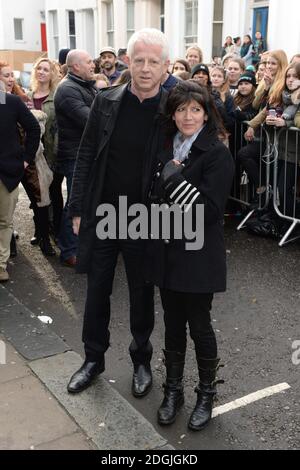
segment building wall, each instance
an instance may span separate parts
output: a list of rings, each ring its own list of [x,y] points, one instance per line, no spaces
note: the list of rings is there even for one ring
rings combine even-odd
[[[41,23],[45,21],[41,11],[43,14],[45,7],[45,0],[37,0],[15,1],[0,0],[0,49],[13,50],[41,51],[42,47],[41,42]],[[15,41],[14,24],[14,18],[23,19],[23,40]]]
[[[46,6],[47,32],[49,55],[52,59],[57,59],[57,50],[70,47],[68,16],[68,11],[75,11],[76,38],[76,48],[87,50],[93,57],[97,55],[98,47],[98,26],[99,22],[98,15],[97,0],[45,0]],[[56,48],[54,40],[53,21],[53,12],[57,12],[58,26],[58,43]]]
[[[299,0],[288,0],[288,8],[287,3],[281,0],[271,0],[269,10],[269,18],[268,41],[269,49],[283,49],[287,54],[289,59],[295,54],[300,52],[300,31],[299,27],[300,9],[300,4]]]
[[[300,38],[298,20],[300,13],[300,2],[296,0],[289,0],[289,8],[286,7],[286,3],[281,0],[264,0],[257,2],[253,0],[224,0],[223,31],[223,41],[227,35],[240,36],[247,34],[252,34],[253,6],[269,6],[269,18],[268,45],[271,49],[284,48],[289,56],[300,51]],[[51,37],[51,26],[49,20],[49,10],[57,10],[59,14],[59,48],[68,47],[67,10],[71,9],[76,11],[77,35],[77,47],[87,49],[92,55],[97,56],[101,47],[108,45],[107,24],[107,3],[111,0],[45,0],[46,6],[49,53],[53,58],[53,41]],[[165,31],[170,43],[171,59],[185,56],[185,25],[184,0],[165,0]],[[198,36],[197,43],[203,49],[205,63],[211,61],[213,26],[214,0],[199,0],[198,7]],[[160,28],[160,0],[135,0],[135,30],[147,27]],[[127,33],[126,0],[113,0],[114,24],[114,47],[118,49],[127,45]],[[1,40],[1,27],[0,29],[0,42]],[[2,30],[2,38],[4,34]]]

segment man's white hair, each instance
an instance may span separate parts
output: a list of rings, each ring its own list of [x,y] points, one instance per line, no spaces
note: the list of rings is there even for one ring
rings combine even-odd
[[[147,45],[153,45],[162,47],[162,59],[165,61],[169,59],[169,44],[167,39],[164,33],[157,29],[151,28],[145,28],[138,31],[132,35],[128,43],[127,49],[127,53],[130,58],[133,56],[136,43],[141,42]]]

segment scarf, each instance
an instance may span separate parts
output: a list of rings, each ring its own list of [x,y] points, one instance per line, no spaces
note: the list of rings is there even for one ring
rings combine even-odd
[[[241,48],[240,54],[242,58],[246,56],[248,53],[249,49],[252,44],[250,43],[246,43],[248,44],[243,44]]]
[[[204,126],[203,127],[190,137],[186,138],[182,135],[182,133],[178,131],[174,138],[173,145],[173,152],[174,160],[176,160],[180,162],[182,162],[187,159],[191,148],[193,144],[202,130],[203,130]]]

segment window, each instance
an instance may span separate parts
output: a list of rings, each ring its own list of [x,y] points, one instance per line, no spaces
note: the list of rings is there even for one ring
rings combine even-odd
[[[113,2],[111,1],[107,3],[107,33],[108,45],[112,47],[114,47],[114,21]]]
[[[53,56],[58,58],[59,50],[59,40],[58,19],[58,12],[56,11],[51,11],[49,12],[50,20],[50,32],[52,39]]]
[[[127,6],[126,4],[127,10],[127,43],[135,30],[135,1],[133,0],[127,0]]]
[[[24,19],[16,18],[14,18],[14,32],[15,40],[18,41],[22,41],[24,40],[23,33],[23,25]]]
[[[185,42],[187,47],[192,44],[197,43],[198,31],[198,0],[189,1],[185,0]]]
[[[69,45],[70,49],[76,49],[76,33],[75,16],[75,12],[71,10],[69,11],[68,12],[69,33]]]
[[[212,57],[217,56],[221,56],[222,43],[223,27],[223,20],[224,4],[224,0],[214,0],[214,5],[213,28],[213,44]]]
[[[161,0],[161,4],[160,11],[161,11],[160,16],[160,30],[163,32],[165,32],[165,0]]]

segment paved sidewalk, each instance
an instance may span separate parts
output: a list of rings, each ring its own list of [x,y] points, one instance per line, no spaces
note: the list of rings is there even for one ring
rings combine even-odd
[[[0,284],[0,450],[166,450],[173,449],[168,443],[140,413],[133,407],[104,379],[100,376],[91,387],[76,396],[68,394],[66,386],[71,375],[82,363],[82,358],[74,352],[46,325],[42,324],[38,318]]]
[[[20,356],[13,346],[6,342],[4,337],[0,335],[0,340],[6,345],[6,365],[0,364],[0,450],[55,450],[90,450],[95,448],[92,442],[40,381],[31,370],[24,359]]]

